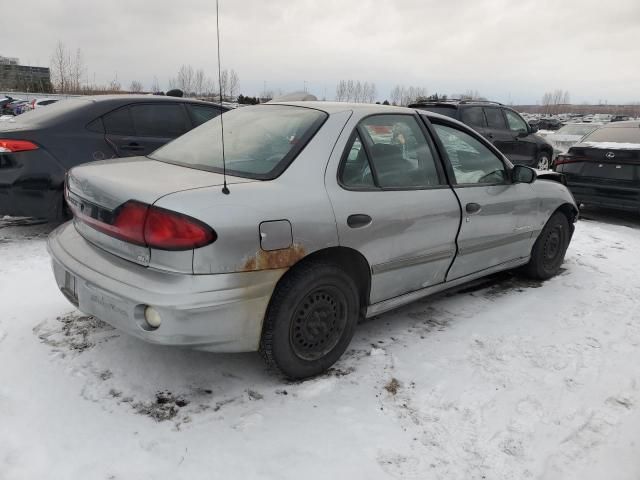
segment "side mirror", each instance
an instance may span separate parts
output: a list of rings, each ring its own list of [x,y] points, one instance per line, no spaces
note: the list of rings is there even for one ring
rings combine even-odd
[[[538,127],[537,126],[529,125],[529,129],[530,133],[534,133],[538,131]]]
[[[535,170],[529,167],[521,165],[515,165],[511,173],[511,178],[513,183],[532,183],[536,180],[537,176]]]
[[[523,130],[518,130],[517,135],[517,137],[522,138],[528,136],[530,132],[526,130],[522,129]]]

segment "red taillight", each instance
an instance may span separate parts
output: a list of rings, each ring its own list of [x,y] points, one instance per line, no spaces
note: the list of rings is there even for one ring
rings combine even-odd
[[[191,217],[157,207],[151,207],[149,209],[145,223],[144,238],[147,244],[151,247],[166,250],[183,250],[201,247],[210,243],[216,240],[216,234],[209,226]]]
[[[555,165],[558,165],[571,163],[582,162],[586,160],[582,157],[579,157],[567,155],[559,155],[556,159],[555,161]]]
[[[217,237],[215,231],[205,224],[193,218],[176,212],[134,201],[128,201],[119,207],[114,213],[113,221],[109,223],[96,219],[85,214],[70,202],[75,215],[94,228],[106,234],[127,242],[156,249],[167,250],[187,250],[204,246],[213,242]]]
[[[35,144],[29,141],[23,140],[4,139],[0,139],[0,153],[12,153],[24,151],[29,151],[38,149],[39,147]]]

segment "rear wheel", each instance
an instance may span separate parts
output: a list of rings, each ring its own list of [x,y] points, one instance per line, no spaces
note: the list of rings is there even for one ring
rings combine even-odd
[[[266,315],[260,349],[267,363],[278,370],[288,378],[299,379],[316,375],[326,370],[337,361],[350,343],[359,316],[360,304],[357,286],[351,277],[336,265],[329,263],[311,262],[295,268],[280,282],[274,293]]]
[[[564,260],[565,255],[571,236],[569,229],[569,223],[567,217],[560,212],[556,212],[550,218],[540,234],[533,247],[530,261],[525,268],[526,273],[530,276],[537,279],[545,280],[554,276],[557,274]]]
[[[540,170],[548,170],[550,166],[550,155],[546,152],[542,152],[538,155],[537,162],[537,166],[536,168]]]

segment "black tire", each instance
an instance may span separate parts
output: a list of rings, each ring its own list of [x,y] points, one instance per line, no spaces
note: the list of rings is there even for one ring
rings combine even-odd
[[[535,279],[544,280],[551,278],[557,274],[564,260],[565,255],[571,236],[569,222],[566,216],[560,212],[556,212],[550,218],[537,239],[532,249],[531,259],[525,268],[527,275]]]
[[[538,154],[536,162],[536,168],[540,170],[547,170],[550,168],[551,164],[551,155],[546,152],[542,152]]]
[[[260,346],[260,350],[266,362],[289,379],[300,379],[310,377],[324,372],[339,359],[351,341],[360,313],[360,300],[358,290],[354,281],[345,271],[335,264],[324,262],[311,262],[295,267],[281,280],[273,295],[265,317]]]

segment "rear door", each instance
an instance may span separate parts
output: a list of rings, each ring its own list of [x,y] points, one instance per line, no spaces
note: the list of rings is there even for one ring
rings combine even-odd
[[[460,208],[452,189],[447,185],[441,165],[436,160],[434,148],[417,116],[409,114],[388,114],[365,117],[356,125],[344,129],[326,174],[326,185],[335,214],[340,244],[361,252],[371,267],[372,273],[370,302],[374,303],[442,282],[455,253],[455,238],[460,220]]]
[[[481,106],[466,106],[460,108],[461,121],[485,137],[488,134],[487,129],[487,124],[483,109]]]
[[[510,168],[501,157],[475,135],[458,125],[432,119],[433,130],[448,162],[449,173],[462,208],[462,220],[457,240],[458,253],[447,276],[447,281],[452,280],[520,259],[528,257],[534,240],[533,233],[537,231],[536,218],[538,207],[537,198],[531,184],[513,184],[510,180]]]
[[[513,135],[508,128],[501,108],[497,107],[483,107],[487,123],[484,136],[488,139],[505,155],[510,158],[513,153]]]
[[[178,103],[168,103],[133,104],[125,106],[107,114],[103,118],[105,130],[105,137],[117,156],[122,157],[147,155],[166,143],[191,129],[191,122],[182,104]]]

